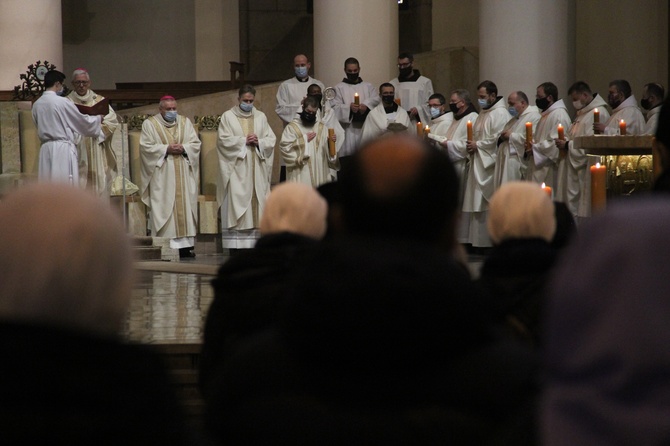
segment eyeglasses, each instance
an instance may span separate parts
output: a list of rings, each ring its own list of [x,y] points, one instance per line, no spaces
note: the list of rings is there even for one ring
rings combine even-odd
[[[89,81],[73,81],[73,84],[78,86],[82,86],[87,85],[91,82]]]

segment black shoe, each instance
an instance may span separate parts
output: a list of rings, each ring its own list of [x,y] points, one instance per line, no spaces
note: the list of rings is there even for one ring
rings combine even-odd
[[[192,258],[196,257],[196,254],[191,250],[194,248],[188,247],[184,248],[180,248],[179,251],[179,257],[182,258]]]

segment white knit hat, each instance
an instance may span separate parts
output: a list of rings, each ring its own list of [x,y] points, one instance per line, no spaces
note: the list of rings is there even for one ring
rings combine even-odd
[[[260,230],[263,235],[280,232],[292,232],[320,240],[325,234],[327,225],[327,218],[328,204],[315,189],[308,185],[294,182],[285,182],[275,186],[267,198],[260,224]]]

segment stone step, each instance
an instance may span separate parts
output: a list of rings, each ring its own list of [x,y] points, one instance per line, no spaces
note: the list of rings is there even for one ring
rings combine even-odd
[[[157,247],[147,246],[149,247],[141,246],[136,246],[133,250],[135,254],[135,261],[160,261],[162,258],[161,251],[161,247]]]

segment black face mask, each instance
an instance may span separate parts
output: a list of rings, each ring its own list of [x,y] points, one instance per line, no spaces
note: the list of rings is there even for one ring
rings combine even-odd
[[[547,97],[543,97],[545,98],[540,98],[536,99],[536,105],[540,110],[544,111],[549,108],[549,101]]]
[[[352,82],[356,81],[359,77],[359,73],[346,73],[346,76],[348,80]]]
[[[610,108],[615,109],[623,102],[617,98],[617,95],[608,95],[608,104],[612,107]]]
[[[642,98],[641,101],[641,105],[645,110],[649,110],[651,108],[651,104],[649,100],[649,99]]]
[[[450,111],[455,114],[457,114],[459,109],[456,103],[450,103],[449,106]]]
[[[300,113],[300,115],[301,121],[305,124],[313,125],[316,121],[316,114],[314,113],[309,113],[305,111],[304,111]]]
[[[404,78],[409,77],[411,74],[413,69],[412,66],[410,66],[408,67],[400,68],[399,71],[399,77]]]
[[[383,104],[388,106],[389,105],[393,104],[394,100],[394,95],[382,95],[382,100]]]

